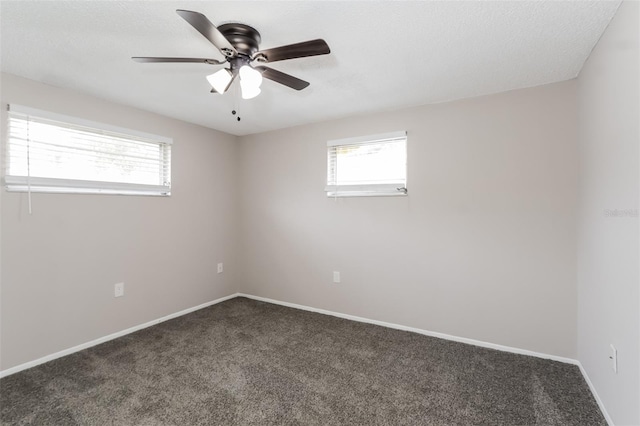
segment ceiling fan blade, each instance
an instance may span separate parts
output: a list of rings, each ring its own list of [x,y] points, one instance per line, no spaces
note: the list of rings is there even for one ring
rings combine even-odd
[[[176,12],[191,25],[214,45],[226,57],[234,56],[238,53],[233,46],[219,30],[209,21],[207,17],[200,13],[192,11],[178,9]]]
[[[197,58],[187,58],[165,57],[131,57],[134,61],[142,63],[204,63],[206,64],[217,65],[226,63],[215,59]]]
[[[262,66],[258,66],[254,68],[261,72],[263,77],[274,81],[294,89],[297,90],[301,90],[309,86],[311,84],[309,82],[302,80],[290,75],[274,69]]]
[[[284,60],[296,58],[328,54],[330,53],[330,48],[324,40],[319,39],[309,41],[263,50],[258,52],[253,55],[254,58],[264,57],[268,63]]]

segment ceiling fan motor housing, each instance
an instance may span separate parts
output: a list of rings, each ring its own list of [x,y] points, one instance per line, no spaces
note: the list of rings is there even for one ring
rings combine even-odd
[[[250,57],[259,50],[259,44],[261,41],[260,33],[254,28],[245,24],[235,23],[228,23],[219,26],[218,29],[240,54]]]

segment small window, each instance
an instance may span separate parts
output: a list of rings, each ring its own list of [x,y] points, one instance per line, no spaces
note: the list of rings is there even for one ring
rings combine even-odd
[[[327,153],[328,167],[326,192],[328,196],[335,197],[358,196],[394,196],[407,194],[406,183],[407,157],[406,152],[407,137],[405,131],[384,134],[336,140],[327,142]]]
[[[171,139],[156,136],[15,105],[9,107],[9,119],[5,183],[8,191],[158,195],[169,196],[171,189]]]

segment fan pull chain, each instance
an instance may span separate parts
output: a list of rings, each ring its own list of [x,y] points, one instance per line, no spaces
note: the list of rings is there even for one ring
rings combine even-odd
[[[233,90],[235,91],[234,96],[234,109],[231,111],[232,115],[236,116],[238,122],[241,121],[241,117],[239,116],[238,107],[238,101],[240,93],[239,93],[238,89],[238,85],[235,85],[234,89]]]

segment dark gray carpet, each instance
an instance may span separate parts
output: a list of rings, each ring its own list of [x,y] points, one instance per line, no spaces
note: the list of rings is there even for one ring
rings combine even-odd
[[[576,366],[477,347],[240,298],[225,302],[10,376],[0,380],[0,423],[5,424],[70,425],[478,425],[607,425]]]

